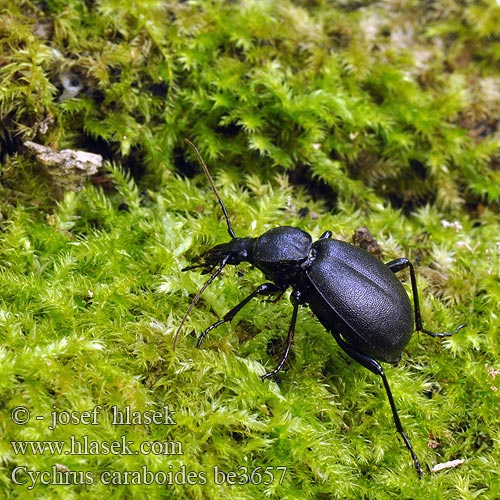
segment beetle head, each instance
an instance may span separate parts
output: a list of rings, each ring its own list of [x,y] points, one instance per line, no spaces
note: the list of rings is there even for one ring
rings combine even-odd
[[[181,329],[185,321],[205,290],[211,283],[222,271],[227,264],[235,265],[252,257],[253,255],[254,238],[233,238],[230,242],[217,245],[194,259],[193,264],[182,269],[184,271],[198,268],[202,268],[202,274],[210,274],[209,278],[201,288],[192,301],[177,330],[174,337],[174,351],[176,345],[177,339]]]
[[[247,261],[252,258],[255,238],[233,238],[230,242],[217,245],[213,247],[197,257],[193,259],[192,264],[182,269],[184,271],[200,268],[202,269],[202,274],[207,274],[212,273],[215,267],[224,261],[227,264],[236,265],[244,261]]]

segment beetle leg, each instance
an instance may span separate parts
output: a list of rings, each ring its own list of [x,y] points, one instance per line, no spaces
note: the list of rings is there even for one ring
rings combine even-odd
[[[374,359],[366,355],[361,353],[345,342],[338,333],[332,332],[332,334],[339,345],[350,357],[375,374],[381,377],[387,394],[396,428],[410,453],[413,461],[414,466],[420,478],[424,475],[417,456],[414,451],[410,441],[405,433],[400,419],[397,410],[389,384],[381,365]]]
[[[318,238],[321,239],[327,239],[331,238],[332,234],[332,231],[328,231],[330,230],[326,231]]]
[[[273,283],[264,283],[259,286],[249,295],[238,304],[229,311],[219,320],[204,330],[202,334],[198,337],[197,346],[199,348],[203,340],[208,333],[222,324],[231,321],[234,317],[250,300],[258,295],[270,295],[276,293],[283,293],[283,289]]]
[[[271,371],[267,373],[261,377],[263,381],[268,378],[277,374],[283,367],[289,355],[293,342],[296,322],[297,320],[298,308],[301,302],[300,299],[300,293],[298,290],[294,290],[291,296],[291,300],[293,304],[293,311],[288,333],[287,340],[287,344],[284,355],[277,366]]]
[[[385,265],[394,273],[409,267],[411,281],[411,285],[414,302],[415,320],[416,330],[424,333],[433,337],[445,337],[453,335],[466,325],[466,323],[460,324],[453,332],[444,332],[436,333],[424,328],[422,322],[420,308],[418,290],[416,279],[416,276],[413,264],[406,258],[400,258],[389,262]]]
[[[178,337],[184,323],[188,317],[190,313],[197,303],[200,298],[202,294],[206,289],[212,282],[222,271],[227,264],[230,258],[230,254],[226,254],[222,259],[218,268],[213,272],[209,278],[198,292],[191,303],[187,311],[183,317],[178,327],[174,336],[173,350],[175,351]]]

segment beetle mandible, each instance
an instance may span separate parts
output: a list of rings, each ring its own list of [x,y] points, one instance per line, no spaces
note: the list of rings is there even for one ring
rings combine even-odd
[[[395,425],[410,454],[419,477],[423,474],[418,458],[402,426],[388,381],[379,361],[395,364],[400,361],[403,351],[415,329],[434,337],[451,336],[466,325],[461,323],[453,332],[436,333],[423,328],[414,266],[407,258],[400,258],[384,264],[365,250],[343,241],[332,239],[332,231],[326,231],[314,242],[308,233],[298,228],[287,226],[276,227],[255,238],[239,238],[235,236],[226,208],[204,161],[195,145],[186,138],[186,143],[193,149],[222,209],[231,240],[215,246],[197,257],[183,271],[200,268],[203,274],[211,275],[193,299],[175,334],[174,349],[182,326],[204,291],[227,265],[237,265],[246,261],[261,270],[268,281],[260,285],[219,320],[204,330],[198,338],[197,348],[211,330],[231,320],[253,298],[258,296],[281,295],[291,286],[292,316],[288,332],[286,348],[281,360],[274,369],[262,376],[262,380],[275,375],[282,369],[288,357],[293,341],[299,305],[307,305],[344,351],[354,360],[381,378],[390,404]],[[413,301],[413,310],[407,293],[394,273],[409,268]]]

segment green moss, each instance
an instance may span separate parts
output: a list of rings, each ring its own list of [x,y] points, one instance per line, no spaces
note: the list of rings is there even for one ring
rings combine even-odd
[[[500,8],[495,2],[405,2],[396,10],[379,3],[309,1],[185,2],[71,1],[7,2],[1,19],[0,110],[0,398],[0,490],[5,498],[267,498],[498,498],[499,319],[498,119],[500,96],[498,80]],[[199,351],[191,332],[201,332],[262,281],[261,273],[244,266],[229,270],[208,289],[186,323],[174,353],[173,336],[191,299],[207,277],[181,271],[191,258],[228,237],[220,209],[204,177],[195,177],[197,162],[181,141],[187,136],[198,145],[214,176],[238,236],[255,236],[276,225],[297,225],[317,237],[327,229],[349,242],[356,226],[367,225],[382,247],[384,262],[405,255],[416,263],[425,325],[433,330],[448,329],[465,320],[468,327],[442,341],[415,334],[399,366],[386,368],[403,423],[424,468],[453,459],[466,460],[461,466],[417,479],[407,452],[394,429],[381,381],[348,359],[307,308],[300,308],[293,357],[278,381],[260,382],[260,375],[275,365],[272,348],[286,333],[292,311],[288,300],[249,304],[232,323],[212,332]],[[103,155],[104,171],[79,192],[62,192],[22,144],[26,139],[58,149],[86,150]],[[11,441],[64,442],[67,447],[72,438],[98,442],[133,441],[132,452],[143,442],[161,442],[170,453],[181,446],[183,454],[124,453],[70,454],[58,451],[16,453]],[[112,425],[110,408],[114,406],[144,412],[169,407],[175,424]],[[11,475],[17,466],[33,471],[89,472],[68,485],[54,484],[52,476],[40,476],[33,492],[27,474],[16,476],[26,484],[15,484]],[[97,425],[81,422],[49,428],[51,411],[85,413],[99,406]],[[253,484],[232,485],[214,472],[252,473]],[[30,410],[28,423],[16,425],[11,413],[16,406]],[[138,484],[126,484],[125,471],[143,471]],[[106,470],[122,475],[112,484],[104,484]],[[267,467],[275,479],[265,485]]]

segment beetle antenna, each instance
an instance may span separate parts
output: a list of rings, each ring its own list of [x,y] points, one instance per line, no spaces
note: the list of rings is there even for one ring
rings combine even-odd
[[[183,317],[178,328],[177,329],[174,338],[173,349],[175,352],[177,340],[180,332],[186,320],[200,298],[202,294],[205,290],[211,283],[222,271],[226,265],[229,259],[230,255],[228,253],[222,260],[220,266],[216,269],[205,283],[198,292],[191,303],[187,311]]]
[[[227,225],[229,234],[232,239],[236,238],[235,234],[231,225],[230,219],[223,201],[218,191],[206,165],[199,151],[195,145],[189,140],[185,138],[184,142],[190,146],[194,151],[203,170],[206,175],[222,209]]]

